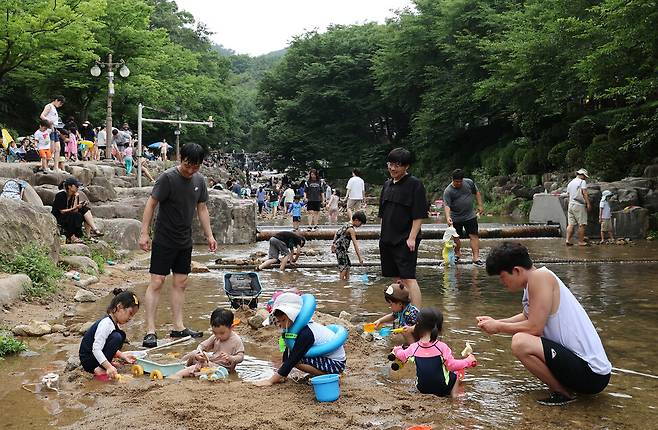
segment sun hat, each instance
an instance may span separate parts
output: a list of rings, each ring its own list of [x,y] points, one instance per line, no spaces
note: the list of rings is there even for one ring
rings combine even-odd
[[[586,177],[587,178],[589,178],[589,175],[587,170],[583,168],[582,168],[575,172],[579,175],[582,175]]]
[[[613,195],[613,193],[612,192],[608,190],[604,190],[602,193],[602,199],[608,199],[606,198]]]
[[[398,283],[395,283],[388,286],[385,290],[385,294],[392,297],[396,300],[405,302],[409,302],[409,295],[408,290],[404,289],[402,285]]]
[[[287,292],[278,296],[272,306],[271,316],[277,310],[279,310],[285,314],[290,320],[294,322],[301,310],[303,302],[301,297],[297,294],[289,292]]]
[[[445,242],[449,241],[451,238],[455,237],[459,237],[459,236],[456,230],[453,226],[448,226],[450,227],[447,227],[444,233],[443,238],[442,240]]]

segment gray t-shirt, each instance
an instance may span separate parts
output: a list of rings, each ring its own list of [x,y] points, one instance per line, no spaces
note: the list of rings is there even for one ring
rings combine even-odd
[[[451,216],[453,222],[464,222],[472,219],[476,217],[473,207],[473,199],[478,190],[472,179],[464,178],[461,188],[456,188],[450,183],[446,188],[443,196],[444,204],[450,208]]]
[[[195,173],[190,180],[181,175],[177,167],[172,167],[159,176],[153,188],[151,196],[159,201],[158,213],[155,223],[153,243],[161,246],[178,249],[182,249],[192,247],[192,222],[197,204],[208,200],[208,192],[204,177],[199,173]]]

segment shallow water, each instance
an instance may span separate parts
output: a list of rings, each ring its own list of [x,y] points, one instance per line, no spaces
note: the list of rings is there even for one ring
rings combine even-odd
[[[475,315],[505,317],[519,312],[521,295],[506,292],[495,277],[487,277],[484,269],[466,265],[444,271],[430,267],[418,268],[418,277],[424,304],[438,306],[445,313],[444,340],[458,353],[468,340],[473,347],[480,365],[467,373],[463,396],[427,420],[444,428],[447,416],[455,419],[451,428],[508,428],[512,426],[547,428],[562,426],[585,428],[621,428],[650,427],[658,405],[658,379],[615,371],[607,389],[599,395],[585,398],[560,410],[538,406],[534,400],[546,395],[545,388],[515,360],[509,349],[510,335],[485,336],[476,328]],[[656,286],[658,263],[575,264],[549,264],[552,270],[565,281],[590,315],[601,336],[614,367],[655,375],[658,362],[652,340],[658,338],[658,293]],[[64,425],[75,421],[86,405],[93,403],[95,381],[85,382],[85,392],[67,394],[80,397],[65,409],[54,395],[35,395],[21,389],[20,384],[38,379],[49,369],[61,371],[67,356],[76,352],[80,337],[56,340],[50,339],[29,340],[30,347],[42,355],[26,358],[12,357],[0,363],[0,375],[4,382],[0,391],[4,428],[40,428],[47,424]],[[388,311],[382,293],[389,280],[381,278],[377,268],[354,268],[350,282],[340,282],[336,270],[328,268],[260,272],[264,289],[260,301],[262,306],[275,290],[294,286],[317,295],[320,310],[336,315],[345,310],[365,321],[371,321]],[[523,240],[536,260],[556,259],[581,260],[658,258],[658,246],[651,242],[639,242],[632,246],[565,247],[560,239]],[[209,314],[216,306],[228,306],[222,283],[223,271],[191,276],[185,304],[186,325],[207,331]],[[259,345],[246,337],[247,358],[232,377],[251,380],[269,376],[273,369],[271,360],[279,356],[275,345]],[[267,251],[267,242],[250,245],[224,247],[211,256],[198,247],[194,259],[208,264],[218,257],[246,257],[256,250]],[[414,391],[414,374],[411,368],[395,373],[373,364],[373,374],[383,386],[397,384]],[[79,304],[77,319],[81,322],[100,317],[107,303],[107,299],[91,304]],[[168,289],[164,290],[158,311],[158,321],[161,339],[170,328]],[[136,347],[144,334],[144,313],[140,311],[125,330]],[[324,253],[301,258],[308,260],[333,261],[328,241],[309,241],[307,247]],[[440,242],[427,240],[421,244],[421,258],[437,258]],[[377,242],[362,242],[366,260],[377,259]],[[384,428],[397,425],[401,418],[392,414],[390,422],[385,419],[377,426]],[[487,249],[500,241],[481,241],[485,258]],[[170,349],[183,352],[194,347],[192,343]],[[135,285],[138,295],[143,296],[146,285]],[[368,282],[361,279],[367,272]],[[382,358],[388,352],[382,347]]]

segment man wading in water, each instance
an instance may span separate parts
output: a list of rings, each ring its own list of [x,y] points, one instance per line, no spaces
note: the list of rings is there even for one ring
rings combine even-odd
[[[170,337],[200,337],[204,334],[185,327],[183,321],[183,305],[187,277],[191,270],[192,238],[192,222],[195,209],[207,240],[209,250],[214,253],[218,247],[210,225],[209,213],[206,204],[208,194],[205,179],[198,171],[205,156],[205,151],[199,144],[189,143],[183,146],[180,152],[181,160],[180,164],[167,170],[159,176],[145,207],[139,244],[144,251],[149,250],[149,229],[155,208],[159,205],[158,215],[155,223],[150,268],[151,279],[145,295],[144,301],[146,313],[147,333],[143,341],[143,346],[149,348],[157,346],[157,339],[155,327],[155,314],[166,275],[173,272],[173,281],[171,293],[171,304],[173,316],[173,328]]]

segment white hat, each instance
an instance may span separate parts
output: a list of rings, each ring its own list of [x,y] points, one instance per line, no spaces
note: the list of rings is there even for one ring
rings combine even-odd
[[[303,302],[302,297],[297,294],[293,293],[283,293],[277,297],[272,307],[271,315],[277,310],[279,310],[285,314],[290,320],[294,322],[301,310]]]
[[[459,237],[459,236],[456,230],[453,226],[450,226],[446,228],[446,229],[443,236],[443,240],[444,242],[448,241],[452,238],[455,237]]]
[[[608,190],[604,190],[602,193],[602,198],[605,199],[608,197],[613,195],[613,193],[612,192]]]
[[[583,168],[582,168],[575,172],[579,175],[582,175],[586,177],[587,178],[589,178],[589,175],[587,170]]]

